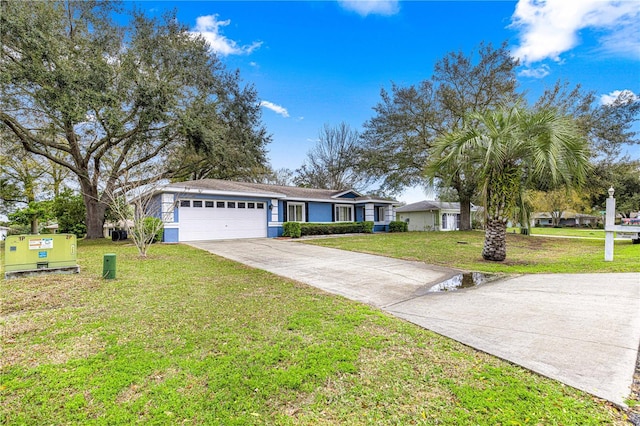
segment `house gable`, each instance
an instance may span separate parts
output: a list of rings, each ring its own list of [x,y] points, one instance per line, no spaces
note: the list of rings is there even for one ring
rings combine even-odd
[[[362,195],[357,192],[353,190],[349,190],[333,195],[332,198],[355,199],[361,197]]]

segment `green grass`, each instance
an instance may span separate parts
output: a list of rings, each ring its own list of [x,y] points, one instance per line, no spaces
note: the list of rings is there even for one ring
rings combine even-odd
[[[541,227],[535,227],[530,229],[531,235],[546,236],[561,236],[576,237],[596,239],[605,239],[605,233],[603,229],[575,228],[563,228]],[[519,233],[519,228],[509,228],[507,232],[514,232]]]
[[[311,244],[382,255],[398,258],[422,261],[431,264],[471,271],[502,273],[576,273],[599,272],[640,272],[640,245],[633,245],[630,240],[615,241],[614,262],[604,262],[604,241],[598,240],[525,236],[513,233],[507,234],[507,259],[502,262],[491,262],[483,260],[481,254],[485,233],[477,231],[456,231],[454,232],[417,232],[381,234],[311,240],[306,241]]]
[[[147,260],[140,260],[131,244],[104,242],[80,242],[79,261],[82,271],[79,275],[53,275],[1,281],[2,368],[0,378],[0,423],[16,425],[57,424],[203,424],[248,425],[373,424],[516,425],[557,424],[571,425],[624,424],[624,414],[595,398],[385,314],[377,310],[262,271],[252,269],[182,245],[154,245]],[[103,254],[117,253],[117,280],[101,280]]]

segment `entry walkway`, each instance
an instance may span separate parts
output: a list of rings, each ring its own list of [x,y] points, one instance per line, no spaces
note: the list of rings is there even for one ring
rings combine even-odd
[[[192,242],[188,244],[227,258],[317,287],[329,292],[378,307],[396,316],[473,347],[623,406],[630,392],[640,340],[640,273],[614,274],[545,274],[520,276],[484,284],[474,288],[442,293],[426,293],[428,288],[455,275],[455,271],[418,262],[406,261],[309,245],[285,240],[260,239],[256,240],[212,241]]]

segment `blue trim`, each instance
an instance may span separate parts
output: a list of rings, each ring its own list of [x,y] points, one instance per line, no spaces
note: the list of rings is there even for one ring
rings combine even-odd
[[[165,228],[163,234],[163,242],[171,243],[175,243],[179,242],[179,229],[175,228]]]
[[[283,232],[283,227],[281,226],[272,226],[267,228],[267,237],[269,238],[273,238],[282,236]]]

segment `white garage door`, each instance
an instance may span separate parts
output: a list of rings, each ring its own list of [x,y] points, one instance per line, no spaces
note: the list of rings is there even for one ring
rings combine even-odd
[[[220,239],[252,238],[267,237],[267,206],[265,202],[247,201],[192,200],[181,200],[179,204],[179,241],[190,241]]]

